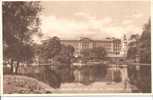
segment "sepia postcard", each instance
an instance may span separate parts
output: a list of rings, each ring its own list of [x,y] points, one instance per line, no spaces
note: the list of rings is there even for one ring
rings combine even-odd
[[[53,96],[55,95],[59,96],[70,95],[76,96],[83,95],[83,96],[90,95],[104,95],[115,94],[120,95],[129,94],[146,95],[144,94],[152,95],[152,79],[151,56],[151,1],[147,0],[148,1],[122,1],[115,0],[109,1],[94,1],[88,0],[86,1],[2,1],[2,43],[3,59],[2,78],[1,76],[2,84],[1,86],[3,95],[14,95],[18,96],[23,95],[29,96],[41,95]]]

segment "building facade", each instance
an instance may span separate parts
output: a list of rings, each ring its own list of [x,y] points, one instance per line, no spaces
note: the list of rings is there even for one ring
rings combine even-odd
[[[125,34],[122,39],[122,45],[121,43],[122,48],[121,49],[120,54],[122,57],[126,57],[127,56],[128,46],[128,42]]]
[[[77,57],[80,55],[81,50],[87,49],[98,48],[96,47],[101,47],[105,48],[106,52],[107,52],[107,56],[119,55],[121,50],[122,44],[120,39],[112,38],[108,38],[101,40],[92,40],[88,38],[82,38],[79,40],[61,40],[61,43],[65,45],[70,45],[74,47],[75,51],[74,56]]]

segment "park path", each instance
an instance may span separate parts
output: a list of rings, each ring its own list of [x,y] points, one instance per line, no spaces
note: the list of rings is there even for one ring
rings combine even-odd
[[[116,83],[100,82],[95,82],[89,85],[84,85],[80,83],[66,83],[62,84],[60,88],[55,90],[55,91],[52,92],[54,93],[130,93],[132,92],[132,88],[130,87],[130,83],[126,89],[125,88],[123,83]]]
[[[3,84],[4,82],[4,93],[24,93],[28,94],[33,93],[50,93],[57,94],[66,93],[70,94],[77,93],[81,94],[90,93],[131,93],[133,88],[132,85],[128,84],[127,87],[126,89],[124,85],[124,84],[120,82],[121,83],[109,82],[100,81],[98,82],[94,82],[88,85],[86,85],[79,83],[74,82],[70,83],[62,83],[60,87],[60,88],[55,89],[44,83],[37,80],[36,79],[24,76],[14,75],[4,75],[4,79]]]

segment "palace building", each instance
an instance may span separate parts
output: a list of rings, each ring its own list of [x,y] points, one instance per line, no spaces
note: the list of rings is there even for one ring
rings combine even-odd
[[[124,46],[125,48],[125,40],[124,42],[120,40],[122,39],[111,38],[107,38],[102,40],[93,40],[89,38],[80,38],[80,40],[61,40],[61,43],[65,45],[70,45],[74,47],[75,51],[74,56],[77,57],[80,55],[81,50],[86,49],[100,47],[102,47],[106,49],[107,55],[109,57],[116,56],[120,55],[121,51],[122,53],[126,50],[122,48]],[[124,38],[126,38],[125,36]]]

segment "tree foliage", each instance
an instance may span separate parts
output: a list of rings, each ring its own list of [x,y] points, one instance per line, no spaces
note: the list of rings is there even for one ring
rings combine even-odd
[[[140,50],[141,48],[140,53],[140,58],[141,62],[146,63],[151,63],[151,21],[149,20],[147,24],[144,25],[143,33],[142,34],[139,41],[140,41]]]
[[[136,59],[136,56],[138,53],[139,40],[140,36],[137,34],[132,34],[130,38],[130,43],[128,44],[129,48],[127,52],[127,59]]]
[[[53,70],[59,77],[62,82],[68,81],[72,81],[73,79],[73,75],[72,77],[71,71],[70,64],[71,66],[71,61],[73,58],[74,49],[73,47],[69,45],[65,45],[61,44],[61,42],[59,38],[54,36],[54,37],[51,38],[47,40],[44,40],[42,44],[38,46],[37,47],[36,54],[40,55],[41,60],[44,60],[41,62],[45,63],[43,62],[47,63],[52,64],[51,70]]]
[[[74,49],[72,46],[68,45],[69,46],[61,45],[61,49],[58,55],[56,56],[55,57],[56,60],[62,63],[68,64],[69,65],[70,64],[73,57]]]
[[[101,47],[96,47],[98,48],[95,48],[92,50],[94,54],[94,57],[98,59],[104,59],[105,58],[107,54],[105,48]]]
[[[60,39],[57,37],[53,37],[49,39],[44,41],[41,47],[41,55],[44,59],[48,60],[51,59],[58,54],[61,50],[61,46]]]
[[[106,48],[100,47],[96,47],[98,48],[89,49],[85,49],[81,51],[81,53],[83,56],[83,58],[88,59],[105,59],[105,58],[107,54],[106,50],[104,49]]]
[[[39,18],[38,13],[40,12],[41,8],[39,4],[39,2],[3,2],[2,11],[3,9],[3,40],[7,43],[5,44],[10,45],[15,41],[21,41],[28,42],[26,41],[30,39],[31,34],[37,32],[37,31],[39,24]]]
[[[143,32],[140,39],[140,63],[146,63],[151,64],[151,21],[149,20],[150,21],[146,24],[144,26]],[[138,85],[140,89],[144,92],[151,92],[151,66],[142,66],[140,70],[141,84]]]
[[[139,55],[139,59],[140,59],[139,63],[150,64],[151,64],[151,24],[150,19],[148,23],[144,25],[143,31],[140,37],[138,39],[137,36],[131,36],[132,38],[136,40],[137,41],[135,41],[131,43],[130,43],[129,47],[130,47],[128,51],[128,58],[131,59],[136,59],[136,55]],[[133,83],[143,92],[150,92],[151,90],[151,66],[140,66],[140,70],[138,71],[133,67],[129,68],[129,76],[131,77],[132,83]]]
[[[2,6],[3,16],[3,41],[4,47],[3,45],[4,54],[4,58],[11,59],[12,63],[15,61],[19,64],[17,64],[18,66],[21,61],[24,61],[32,58],[33,54],[33,52],[31,46],[32,46],[31,43],[32,43],[31,38],[32,34],[37,32],[39,27],[39,18],[38,13],[40,12],[41,8],[39,2],[3,2]]]

